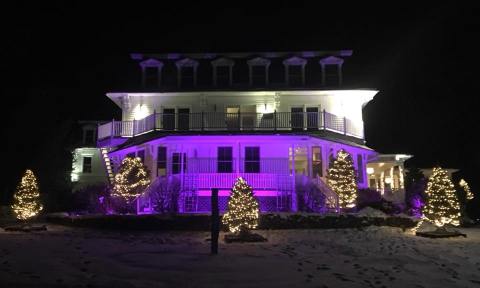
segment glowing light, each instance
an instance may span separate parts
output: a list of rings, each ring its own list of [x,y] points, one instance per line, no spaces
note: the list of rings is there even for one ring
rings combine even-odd
[[[146,105],[142,104],[138,104],[133,110],[133,116],[135,120],[140,120],[148,116],[150,113]]]
[[[457,226],[461,223],[459,220],[461,215],[459,202],[457,198],[454,186],[450,179],[447,171],[438,167],[433,169],[433,172],[429,179],[426,190],[427,198],[426,204],[422,212],[423,212],[425,219],[440,227],[444,226],[446,224],[451,224]]]
[[[259,206],[257,200],[254,198],[252,189],[242,177],[237,178],[237,179],[228,202],[228,208],[227,213],[225,213],[222,219],[223,223],[228,226],[229,231],[233,233],[246,232],[257,227],[258,226],[259,212]]]
[[[339,150],[336,158],[333,163],[332,167],[328,170],[327,181],[328,184],[333,191],[338,194],[339,198],[339,205],[341,209],[355,207],[355,204],[357,196],[357,186],[355,172],[352,159],[350,154],[349,154],[342,149]]]
[[[466,199],[469,200],[473,199],[474,197],[473,193],[472,193],[468,184],[464,179],[461,179],[459,183],[459,184],[464,190],[466,194]]]
[[[12,206],[11,206],[17,218],[21,220],[27,220],[37,215],[43,208],[39,200],[40,195],[36,178],[31,170],[26,170],[26,171],[19,184],[15,192],[14,197],[14,202]]]
[[[136,158],[126,157],[122,162],[119,172],[115,176],[112,196],[121,197],[125,199],[127,203],[129,203],[138,197],[143,194],[143,193],[150,183],[149,172],[142,162],[140,158]]]
[[[374,168],[372,167],[367,167],[367,174],[374,174]]]

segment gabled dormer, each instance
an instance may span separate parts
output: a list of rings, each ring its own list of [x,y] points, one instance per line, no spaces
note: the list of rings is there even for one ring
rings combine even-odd
[[[211,62],[212,68],[212,74],[213,84],[215,87],[222,86],[220,87],[227,86],[232,86],[233,78],[233,67],[235,63],[232,59],[222,57],[216,59]]]
[[[142,88],[156,88],[161,86],[163,62],[152,58],[139,62],[142,72]]]
[[[292,85],[293,86],[305,85],[305,66],[307,63],[306,59],[295,56],[283,60],[283,64],[285,67],[285,81],[288,86]]]
[[[189,58],[185,58],[175,62],[177,69],[177,81],[178,87],[195,87],[197,84],[197,68],[199,64],[199,62],[193,59]]]
[[[338,57],[332,56],[320,59],[319,64],[320,62],[322,73],[322,85],[327,86],[334,86],[342,84],[342,66],[344,62],[344,59]]]
[[[269,83],[269,68],[271,61],[268,59],[260,57],[256,57],[247,61],[247,64],[249,68],[249,85],[252,86],[257,86],[255,85],[263,86],[267,86]]]

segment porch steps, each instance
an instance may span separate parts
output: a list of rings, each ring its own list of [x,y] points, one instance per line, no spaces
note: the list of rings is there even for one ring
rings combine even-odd
[[[339,212],[339,199],[338,194],[331,189],[318,175],[317,177],[313,179],[315,181],[313,181],[321,192],[326,196],[326,201],[327,209],[331,212]]]
[[[108,149],[106,148],[100,148],[100,149],[102,156],[103,162],[105,166],[107,173],[107,174],[109,181],[110,184],[113,184],[114,180],[114,176],[113,169],[112,165],[111,160],[108,155]]]

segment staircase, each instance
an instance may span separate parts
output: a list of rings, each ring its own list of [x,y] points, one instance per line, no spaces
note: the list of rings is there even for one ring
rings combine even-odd
[[[312,179],[312,180],[320,190],[326,197],[326,203],[327,209],[333,212],[339,212],[339,199],[338,194],[333,191],[317,174],[317,177]]]
[[[100,148],[101,153],[103,161],[104,164],[107,172],[107,176],[110,184],[113,184],[114,180],[114,176],[113,169],[112,165],[111,160],[108,155],[108,149],[106,148]]]

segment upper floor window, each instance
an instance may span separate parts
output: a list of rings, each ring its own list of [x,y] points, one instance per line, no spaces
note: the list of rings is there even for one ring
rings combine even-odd
[[[189,58],[185,58],[176,62],[177,70],[177,82],[179,87],[189,88],[194,87],[196,86],[197,82],[197,73],[198,61]]]
[[[227,87],[232,85],[233,79],[233,69],[234,61],[230,59],[224,58],[219,58],[211,62],[213,69],[213,76],[212,74],[213,81],[213,85],[217,87]]]
[[[167,148],[162,146],[159,146],[157,149],[157,176],[165,176],[167,173],[166,168],[167,170]]]
[[[233,169],[233,164],[232,147],[218,147],[217,150],[217,172],[220,173],[232,173]]]
[[[319,176],[319,177],[323,177],[322,160],[322,151],[320,146],[316,146],[312,147],[312,173],[314,177]]]
[[[245,147],[245,164],[244,162],[245,168],[245,172],[248,173],[260,173],[260,158],[259,147]]]
[[[283,63],[285,67],[285,80],[287,85],[292,86],[300,86],[305,84],[305,66],[307,62],[308,61],[304,59],[296,56],[290,58],[283,61]]]
[[[342,85],[342,67],[344,60],[341,58],[331,56],[321,59],[319,62],[321,66],[322,72],[322,85],[331,86]]]
[[[173,153],[172,156],[172,174],[179,174],[182,170],[182,165],[183,167],[183,172],[186,172],[186,153]]]
[[[96,144],[95,143],[95,129],[84,129],[83,132],[83,144],[88,145]]]
[[[156,88],[160,86],[161,86],[162,74],[163,63],[162,62],[155,59],[148,59],[141,62],[140,61],[140,65],[142,70],[142,86],[145,88]]]
[[[82,172],[85,173],[92,173],[92,157],[85,157],[84,155],[83,159]]]
[[[247,61],[247,63],[249,67],[249,84],[255,86],[265,86],[269,84],[269,72],[270,60],[264,58],[258,57]]]

